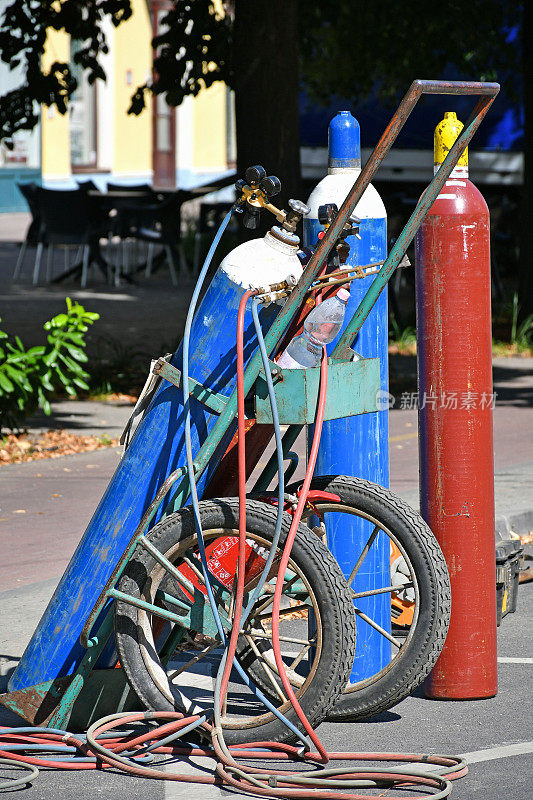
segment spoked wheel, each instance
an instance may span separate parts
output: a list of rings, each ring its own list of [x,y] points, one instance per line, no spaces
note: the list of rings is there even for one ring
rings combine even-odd
[[[306,509],[303,519],[331,548],[336,526],[340,521],[353,520],[357,526],[357,543],[342,567],[345,575],[350,581],[358,632],[358,657],[367,632],[372,628],[375,646],[382,646],[381,668],[346,686],[343,696],[327,717],[331,719],[357,719],[372,716],[393,706],[410,694],[427,676],[441,652],[447,633],[451,607],[451,591],[448,573],[443,554],[433,534],[420,515],[393,493],[371,482],[349,476],[324,476],[313,479],[311,488],[336,495],[340,500],[313,500],[313,508]],[[381,571],[381,580],[377,581],[368,567],[380,546],[391,567]],[[383,624],[383,608],[381,608],[381,624],[377,623],[372,611],[372,602],[379,599],[380,604],[386,601],[386,615],[391,617]]]
[[[151,542],[174,567],[174,575],[144,548],[140,546],[127,566],[118,588],[122,592],[178,615],[173,622],[124,601],[116,601],[115,632],[119,658],[129,682],[143,704],[150,710],[177,710],[193,713],[212,710],[215,679],[223,650],[206,594],[192,512],[188,508],[164,518],[147,536]],[[280,620],[281,647],[287,675],[303,709],[312,724],[317,725],[330,711],[348,681],[355,650],[355,622],[351,598],[339,567],[327,549],[307,526],[300,525],[284,581]],[[209,566],[212,571],[217,605],[226,633],[231,629],[234,603],[234,581],[238,542],[238,504],[236,500],[212,500],[199,503]],[[298,726],[297,718],[284,693],[271,648],[271,607],[280,555],[237,643],[239,660],[248,675],[259,676],[261,685],[266,685],[272,705]],[[229,745],[259,740],[289,741],[295,737],[257,698],[233,668],[227,701],[221,711],[225,736]],[[276,509],[261,502],[247,501],[246,602],[263,569],[275,527]],[[282,529],[281,546],[289,530],[290,518],[287,514]]]

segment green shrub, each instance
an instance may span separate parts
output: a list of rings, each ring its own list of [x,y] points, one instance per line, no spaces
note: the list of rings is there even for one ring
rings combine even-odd
[[[527,316],[519,326],[518,321],[520,308],[518,302],[518,293],[514,292],[511,330],[511,341],[518,353],[531,347],[533,343],[533,315]]]
[[[78,389],[88,390],[87,380],[89,375],[80,364],[87,362],[84,335],[88,329],[100,316],[95,313],[87,312],[83,306],[66,297],[67,313],[58,314],[43,326],[47,334],[47,344],[26,349],[18,336],[11,340],[7,333],[0,330],[0,427],[16,428],[39,407],[48,415],[50,411],[49,398],[59,390],[75,398]]]

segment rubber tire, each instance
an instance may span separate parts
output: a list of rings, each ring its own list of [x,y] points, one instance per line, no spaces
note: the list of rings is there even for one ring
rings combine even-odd
[[[315,676],[300,699],[301,706],[313,726],[318,725],[330,712],[348,680],[354,656],[356,628],[352,601],[340,569],[329,551],[305,525],[299,525],[291,556],[306,577],[314,593],[322,621],[322,651]],[[129,683],[144,706],[150,710],[180,710],[178,706],[170,702],[153,681],[143,659],[138,636],[139,629],[138,620],[139,609],[124,602],[116,601],[115,614],[115,635],[118,654]],[[167,553],[182,539],[195,535],[194,519],[190,508],[185,508],[159,522],[149,534],[149,539],[163,554]],[[294,740],[294,736],[274,715],[270,720],[257,726],[240,729],[225,728],[225,738],[228,744],[241,744],[254,739],[289,742]],[[156,563],[155,559],[143,548],[138,548],[127,566],[119,584],[119,590],[139,598]],[[202,526],[205,532],[219,528],[238,529],[238,501],[234,499],[202,501],[200,505]],[[274,507],[255,501],[247,501],[247,530],[270,540],[274,530],[277,511]],[[280,541],[282,545],[289,530],[291,518],[285,514]],[[288,708],[286,715],[295,725],[300,726],[294,710]]]
[[[407,697],[421,684],[436,662],[446,639],[451,611],[451,587],[445,559],[436,538],[421,516],[399,497],[388,490],[369,481],[349,476],[323,476],[312,479],[311,489],[326,491],[340,496],[342,502],[369,514],[385,525],[398,539],[410,559],[419,584],[420,602],[419,616],[413,636],[402,657],[392,664],[390,670],[374,682],[358,690],[345,692],[328,715],[329,720],[354,721],[374,716],[389,709]],[[286,491],[295,492],[299,484],[292,484]]]

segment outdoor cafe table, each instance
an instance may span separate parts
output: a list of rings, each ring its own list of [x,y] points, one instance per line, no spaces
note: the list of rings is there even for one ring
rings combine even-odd
[[[197,199],[232,185],[236,175],[232,173],[203,185],[186,189],[175,189],[155,185],[151,188],[154,194],[128,190],[127,186],[120,190],[101,191],[97,190],[89,190],[87,194],[94,204],[96,210],[104,213],[111,217],[113,211],[127,212],[128,207],[134,207],[137,212],[140,205],[153,203],[165,199],[171,195],[176,197],[177,218],[175,223],[180,226],[181,220],[181,206],[186,202]],[[110,265],[103,256],[100,245],[100,234],[96,232],[88,241],[89,251],[89,263],[96,263],[107,282],[110,277]],[[58,283],[70,277],[76,277],[82,273],[82,263],[80,262],[54,278],[52,283]],[[128,282],[134,282],[130,276],[121,274]],[[145,264],[136,266],[135,271],[139,271],[144,268]],[[153,265],[157,270],[157,257]],[[165,258],[163,253],[160,259]]]

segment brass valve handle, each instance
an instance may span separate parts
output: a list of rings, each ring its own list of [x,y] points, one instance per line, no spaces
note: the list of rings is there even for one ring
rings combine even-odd
[[[243,208],[245,215],[243,223],[245,227],[254,228],[258,226],[260,212],[263,208],[272,213],[278,222],[288,231],[293,233],[302,217],[309,213],[309,207],[297,200],[289,200],[290,209],[288,212],[273,205],[269,200],[281,191],[281,183],[276,176],[267,176],[263,166],[257,165],[248,168],[245,173],[246,180],[240,180],[236,182],[235,187],[240,194],[237,201]]]

